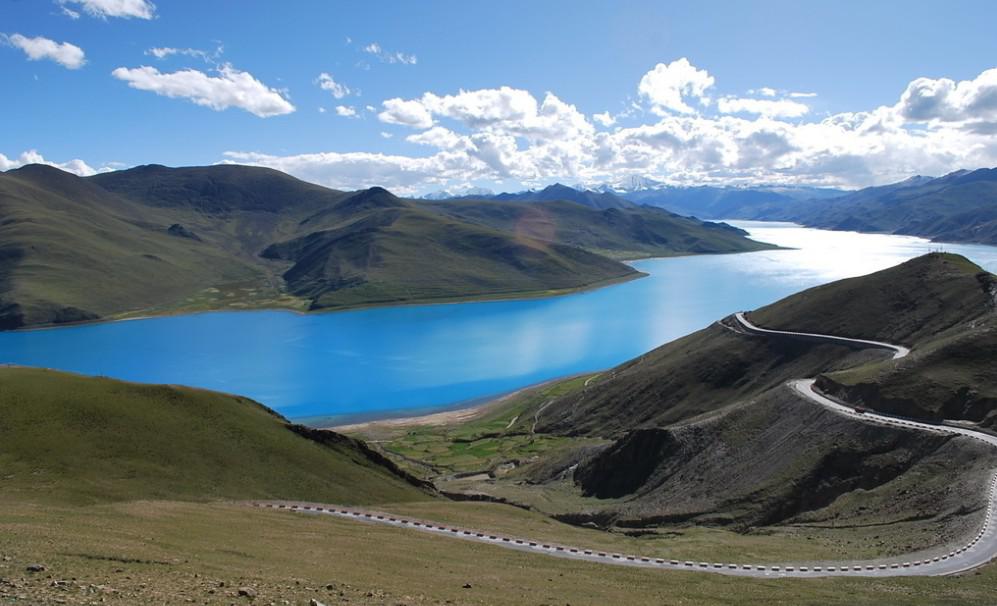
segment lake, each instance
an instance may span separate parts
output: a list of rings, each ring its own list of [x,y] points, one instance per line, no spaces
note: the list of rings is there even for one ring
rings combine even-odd
[[[0,362],[46,367],[144,382],[185,384],[241,394],[254,398],[292,418],[369,416],[404,410],[409,413],[495,395],[555,377],[610,367],[703,327],[734,311],[756,308],[808,287],[882,269],[935,249],[963,254],[992,272],[997,270],[997,247],[931,243],[921,238],[815,230],[788,224],[731,221],[758,239],[794,249],[737,254],[644,260],[632,263],[649,277],[588,292],[545,299],[395,307],[306,315],[282,311],[218,312],[0,334]]]

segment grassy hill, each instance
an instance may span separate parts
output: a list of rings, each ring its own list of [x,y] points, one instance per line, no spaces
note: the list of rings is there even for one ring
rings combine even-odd
[[[326,431],[321,442],[307,437],[274,412],[246,398],[184,387],[133,384],[109,379],[85,377],[45,370],[0,367],[0,467],[3,471],[2,500],[80,503],[146,499],[195,500],[269,498],[304,499],[358,504],[431,498],[406,480],[359,443]]]
[[[308,234],[269,246],[261,255],[294,263],[284,275],[290,292],[310,300],[312,309],[350,306],[365,303],[386,303],[419,300],[455,299],[464,296],[510,296],[572,289],[637,276],[632,268],[584,249],[528,238],[430,212],[376,187],[354,195],[302,221]]]
[[[408,468],[435,479],[444,490],[485,494],[530,506],[568,522],[653,535],[700,524],[750,532],[759,526],[777,532],[824,529],[838,541],[894,554],[966,535],[979,521],[984,505],[980,487],[997,461],[992,451],[967,440],[871,426],[829,412],[799,398],[784,385],[789,379],[817,376],[823,389],[851,401],[897,414],[933,419],[957,419],[992,427],[997,415],[997,375],[993,369],[994,336],[997,332],[994,278],[962,257],[934,253],[883,271],[810,289],[749,314],[760,326],[903,342],[913,347],[910,356],[895,363],[882,351],[744,334],[731,317],[607,371],[530,392],[464,427],[413,430],[385,437],[384,449],[402,461],[422,461]]]
[[[567,201],[538,202],[531,204],[513,204],[505,202],[462,200],[426,203],[426,207],[463,220],[541,240],[557,242],[598,252],[616,258],[633,258],[682,254],[724,253],[767,249],[771,246],[745,239],[746,232],[722,223],[711,223],[688,217],[683,217],[658,208],[636,206],[595,209]]]
[[[535,295],[565,292],[641,275],[636,270],[602,254],[646,250],[648,241],[668,240],[670,253],[733,252],[761,247],[731,229],[716,227],[706,239],[707,228],[695,221],[643,224],[637,229],[607,229],[599,223],[615,220],[596,211],[574,215],[572,232],[546,239],[512,230],[508,225],[491,225],[433,211],[379,188],[356,192],[341,192],[310,184],[271,169],[232,165],[178,168],[152,165],[81,178],[48,166],[30,165],[0,175],[0,330],[128,315],[194,310],[284,307],[302,310],[386,303]],[[592,231],[614,234],[604,250],[597,238],[574,238],[587,220]]]
[[[87,181],[50,167],[34,165],[0,174],[0,308],[0,329],[91,319],[174,301],[199,289],[221,284],[260,281],[263,272],[253,263],[202,241],[168,232],[178,220],[155,209],[147,209],[120,198]]]

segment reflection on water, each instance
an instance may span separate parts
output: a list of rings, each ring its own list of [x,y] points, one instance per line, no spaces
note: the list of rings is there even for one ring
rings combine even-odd
[[[918,238],[823,231],[782,224],[735,221],[758,239],[794,249],[731,255],[682,257],[634,262],[650,277],[578,295],[532,300],[387,308],[302,316],[286,312],[214,313],[16,333],[0,333],[0,361],[56,368],[141,381],[188,384],[249,395],[292,417],[345,414],[444,405],[507,391],[553,377],[612,366],[700,328],[733,311],[758,307],[813,285],[879,270],[937,248],[964,254],[991,271],[997,271],[997,247],[933,244]]]

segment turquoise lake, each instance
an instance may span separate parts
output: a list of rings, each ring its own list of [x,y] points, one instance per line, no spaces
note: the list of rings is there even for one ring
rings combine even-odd
[[[279,311],[219,312],[29,331],[0,333],[0,362],[45,367],[144,382],[185,384],[236,393],[254,398],[292,418],[369,416],[447,406],[502,393],[555,377],[610,367],[700,328],[732,312],[759,307],[810,286],[879,270],[932,250],[961,253],[986,268],[997,273],[997,247],[930,243],[920,238],[824,231],[777,223],[730,222],[748,230],[757,239],[794,249],[729,255],[680,257],[633,262],[649,277],[593,291],[568,296],[528,300],[397,307],[308,315]]]

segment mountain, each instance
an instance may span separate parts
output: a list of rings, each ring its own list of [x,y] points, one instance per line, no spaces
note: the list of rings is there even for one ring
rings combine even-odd
[[[572,202],[595,209],[621,208],[630,208],[637,206],[632,202],[614,193],[577,189],[557,183],[538,191],[528,191],[516,193],[502,193],[490,196],[472,195],[463,195],[456,199],[491,200],[505,202],[526,202],[567,201]]]
[[[787,340],[747,339],[720,323],[660,347],[611,371],[612,379],[596,382],[585,392],[551,402],[537,428],[554,433],[614,436],[638,427],[659,426],[686,421],[734,402],[750,399],[789,380],[847,367],[853,358],[864,360],[870,352],[853,353],[848,347]],[[750,313],[748,317],[762,327],[886,341],[916,347],[933,342],[957,329],[972,332],[972,323],[993,317],[997,279],[957,255],[931,254],[874,274],[840,281],[807,290]]]
[[[825,333],[906,344],[912,352],[899,363],[874,349],[747,333],[732,316],[597,375],[569,380],[491,410],[479,430],[454,428],[454,453],[481,452],[490,455],[487,481],[458,477],[448,465],[461,460],[461,471],[477,472],[473,461],[441,458],[436,482],[443,490],[487,495],[538,509],[563,521],[643,535],[671,536],[685,526],[718,526],[746,533],[817,532],[816,538],[868,545],[878,553],[901,553],[961,539],[975,530],[987,503],[981,487],[997,462],[993,450],[972,440],[867,424],[805,401],[785,384],[792,379],[817,376],[819,388],[852,404],[931,421],[950,419],[991,429],[997,427],[997,374],[992,363],[997,345],[997,278],[960,256],[935,253],[883,271],[810,289],[747,314],[752,322],[767,328]],[[401,436],[397,452],[419,452],[417,438]],[[431,453],[448,452],[435,441]],[[510,451],[505,460],[492,454]]]
[[[623,191],[620,195],[636,203],[664,208],[676,213],[710,219],[775,220],[793,212],[798,208],[808,208],[822,200],[842,195],[843,191],[834,189],[794,186],[722,187],[712,186],[682,187],[657,186],[651,188],[641,187],[632,191]]]
[[[356,440],[330,432],[322,432],[293,425],[273,411],[247,398],[184,387],[137,384],[39,369],[0,367],[0,456],[5,474],[3,498],[8,500],[51,501],[78,504],[126,500],[308,499],[355,504],[423,500],[433,498],[419,484]]]
[[[30,165],[0,175],[0,327],[6,329],[150,313],[197,310],[287,307],[302,310],[409,301],[432,301],[563,292],[639,276],[635,269],[588,248],[586,240],[537,239],[495,224],[473,222],[395,196],[380,187],[353,193],[331,190],[267,168],[230,165],[175,168],[152,165],[81,178],[48,166]],[[756,249],[758,245],[739,234],[721,229],[724,252]],[[681,252],[712,252],[697,235],[669,234]],[[624,231],[614,235],[616,249],[640,250],[644,243],[627,244]],[[593,213],[576,218],[601,222],[603,216]]]
[[[695,253],[720,253],[767,249],[768,245],[744,239],[748,232],[721,223],[711,223],[688,217],[683,217],[658,208],[637,206],[599,209],[566,201],[537,202],[529,204],[513,204],[497,201],[456,200],[423,204],[428,208],[465,221],[546,241],[557,242],[597,252],[611,257],[630,259],[642,257]]]
[[[796,208],[781,216],[809,226],[829,229],[914,235],[941,242],[970,242],[997,245],[997,168],[985,169],[970,171],[958,171],[939,178],[916,177],[891,185],[867,188],[844,196]]]
[[[47,166],[33,165],[0,174],[0,308],[0,329],[93,319],[126,311],[144,309],[178,299],[212,285],[259,281],[263,273],[251,258],[245,258],[208,242],[208,233],[190,225],[186,215],[141,206],[105,190],[93,182]],[[177,236],[178,229],[199,234],[199,239]]]

